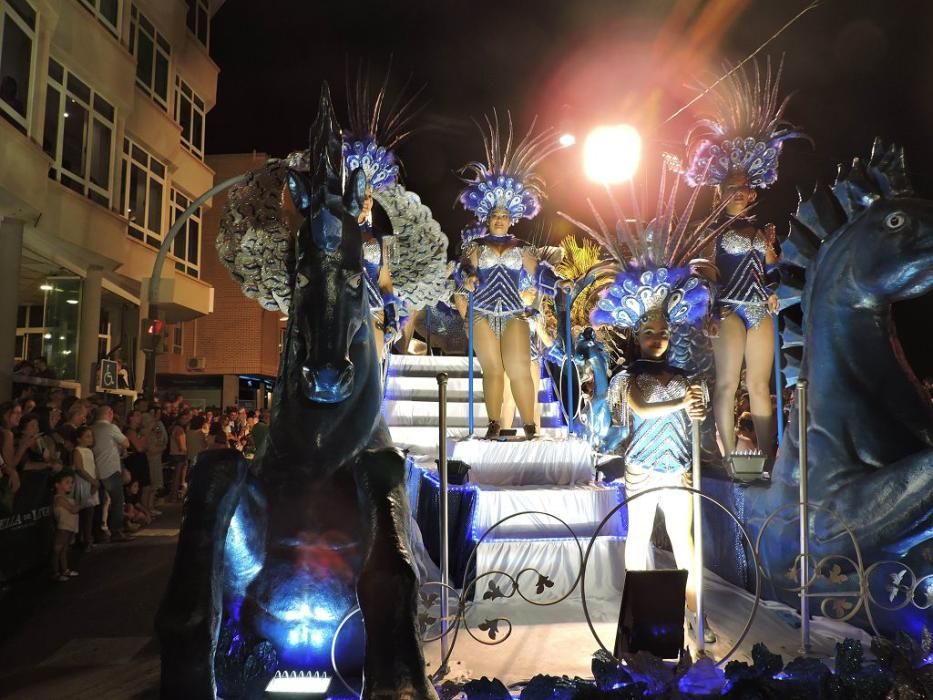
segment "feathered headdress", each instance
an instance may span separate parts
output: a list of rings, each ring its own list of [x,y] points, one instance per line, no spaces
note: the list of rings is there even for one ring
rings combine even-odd
[[[532,219],[540,212],[540,201],[544,196],[544,181],[533,172],[544,158],[560,148],[551,129],[534,134],[536,119],[525,136],[513,147],[513,127],[510,113],[507,113],[507,134],[503,145],[498,116],[494,110],[492,120],[486,115],[486,129],[479,125],[484,141],[486,163],[475,161],[467,164],[460,172],[472,172],[472,179],[463,179],[467,186],[459,196],[459,201],[465,209],[475,214],[479,222],[484,223],[494,209],[507,209],[513,224],[522,218]]]
[[[783,117],[791,96],[779,99],[779,86],[783,63],[783,58],[773,79],[769,57],[762,77],[758,64],[754,62],[754,75],[750,78],[743,68],[733,69],[727,65],[727,77],[715,88],[710,91],[714,104],[713,114],[700,120],[689,132],[687,138],[687,150],[689,161],[685,174],[686,182],[692,187],[724,184],[731,173],[741,173],[746,176],[749,188],[767,188],[776,182],[778,175],[778,163],[784,141],[796,138],[810,138]]]
[[[708,262],[694,257],[731,223],[731,219],[711,227],[725,209],[726,202],[722,202],[702,221],[690,221],[699,192],[694,191],[682,212],[676,214],[676,201],[679,177],[668,193],[665,166],[662,173],[656,216],[643,227],[638,219],[626,220],[615,198],[611,198],[616,220],[614,231],[610,229],[591,201],[589,203],[597,223],[596,230],[562,213],[563,217],[575,224],[605,248],[615,260],[616,270],[613,281],[602,290],[589,317],[594,325],[610,325],[637,330],[645,320],[662,314],[671,325],[697,324],[707,316],[710,302],[708,283],[697,273]]]
[[[381,191],[398,182],[399,164],[393,150],[411,134],[410,123],[420,110],[415,104],[420,90],[406,100],[404,96],[407,90],[403,89],[390,107],[386,108],[386,93],[389,76],[388,70],[378,92],[372,93],[370,83],[361,65],[358,69],[355,83],[352,88],[348,75],[348,115],[349,131],[344,134],[343,154],[348,175],[360,167],[364,171],[367,185],[375,191]]]

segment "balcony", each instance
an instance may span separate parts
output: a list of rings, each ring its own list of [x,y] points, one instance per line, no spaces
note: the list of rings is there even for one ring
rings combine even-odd
[[[50,182],[48,176],[50,160],[37,144],[33,142],[4,119],[0,119],[0,217],[20,218],[29,221],[35,220],[43,208]]]

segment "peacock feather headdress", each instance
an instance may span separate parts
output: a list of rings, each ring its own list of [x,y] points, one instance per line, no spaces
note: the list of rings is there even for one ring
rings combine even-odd
[[[783,117],[791,96],[780,99],[779,92],[783,58],[773,78],[769,57],[763,75],[756,60],[751,77],[743,68],[734,69],[726,64],[727,77],[709,93],[713,101],[713,113],[699,121],[687,135],[687,150],[689,162],[685,174],[686,182],[692,187],[724,184],[732,173],[742,173],[747,179],[748,186],[754,188],[767,188],[776,182],[778,175],[778,164],[784,141],[808,137]]]
[[[626,220],[616,199],[610,195],[616,220],[615,228],[610,228],[593,203],[588,201],[598,226],[593,228],[566,215],[560,214],[579,227],[607,250],[615,260],[614,278],[600,292],[590,313],[590,320],[595,325],[610,325],[637,330],[644,321],[654,316],[663,315],[671,325],[697,325],[708,315],[710,294],[707,282],[698,272],[708,262],[695,258],[732,220],[714,225],[724,210],[727,202],[722,202],[705,218],[699,221],[691,220],[699,190],[693,191],[684,209],[678,215],[676,208],[679,177],[669,191],[667,187],[667,167],[663,167],[656,216],[643,227],[637,217],[633,221]]]
[[[393,150],[412,133],[411,123],[421,109],[416,105],[420,90],[406,99],[407,87],[399,92],[392,104],[387,105],[386,95],[390,71],[386,75],[379,89],[373,92],[369,79],[360,64],[353,85],[347,77],[348,131],[343,138],[343,154],[348,175],[360,167],[364,171],[367,185],[375,191],[382,191],[399,181],[399,163]]]
[[[552,130],[547,129],[535,134],[536,119],[532,123],[526,135],[515,144],[511,115],[507,111],[507,131],[503,140],[498,115],[494,109],[492,119],[485,117],[485,127],[478,125],[483,136],[486,163],[475,161],[467,164],[461,172],[472,174],[472,178],[463,179],[467,186],[459,196],[459,201],[466,210],[474,213],[479,222],[484,223],[492,211],[499,208],[507,210],[513,224],[522,218],[532,219],[539,213],[541,206],[540,201],[545,197],[544,182],[534,171],[544,158],[560,148]]]

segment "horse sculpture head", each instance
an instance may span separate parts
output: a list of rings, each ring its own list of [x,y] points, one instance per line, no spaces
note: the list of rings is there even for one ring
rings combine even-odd
[[[361,235],[357,220],[364,196],[365,178],[361,170],[346,175],[342,153],[341,133],[336,123],[327,83],[322,88],[318,117],[311,129],[310,174],[289,170],[288,187],[295,206],[305,218],[298,232],[290,315],[295,333],[303,394],[315,403],[333,404],[344,401],[354,392],[354,366],[350,356],[351,344],[365,340],[368,324],[361,250]]]
[[[868,163],[856,159],[850,168],[842,169],[833,190],[836,200],[842,205],[848,224],[821,252],[827,262],[837,257],[840,272],[855,285],[865,304],[890,304],[923,295],[933,289],[933,204],[928,200],[915,199],[910,186],[902,149],[892,147],[885,150],[877,140]],[[838,248],[843,248],[847,254],[833,255]]]

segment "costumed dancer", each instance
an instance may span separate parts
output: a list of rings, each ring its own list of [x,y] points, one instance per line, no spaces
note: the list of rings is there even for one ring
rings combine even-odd
[[[514,145],[511,116],[504,144],[500,138],[498,116],[491,121],[487,118],[488,135],[483,129],[486,163],[472,162],[463,169],[474,174],[458,198],[463,207],[475,215],[478,222],[486,227],[485,233],[473,239],[465,248],[457,271],[464,290],[474,294],[474,345],[483,373],[484,400],[489,420],[485,438],[497,439],[501,429],[505,376],[509,379],[512,393],[524,426],[525,438],[532,439],[536,434],[534,383],[532,377],[528,315],[521,292],[523,275],[544,293],[554,295],[558,281],[552,267],[545,262],[540,262],[525,242],[510,233],[510,228],[522,218],[533,219],[540,211],[540,201],[544,196],[544,182],[533,172],[544,157],[561,148],[549,130],[534,135],[534,123],[525,136]]]
[[[757,190],[769,188],[778,178],[778,163],[784,141],[805,136],[782,117],[790,98],[779,100],[780,65],[773,79],[769,60],[762,77],[756,63],[753,80],[741,69],[733,71],[714,92],[715,113],[699,122],[687,136],[689,163],[685,176],[688,186],[715,186],[718,197],[727,201],[725,214],[735,220],[716,240],[713,258],[719,273],[714,312],[719,327],[712,340],[716,373],[713,409],[722,451],[728,460],[735,449],[735,399],[744,360],[752,418],[760,450],[773,459],[776,429],[770,390],[773,364],[774,315],[777,311],[778,257],[773,224],[761,227],[748,212],[757,199]]]
[[[376,227],[373,222],[373,204],[376,193],[381,193],[399,182],[399,163],[393,151],[410,133],[406,130],[415,113],[411,108],[414,98],[397,109],[389,109],[387,117],[383,112],[388,72],[380,90],[373,97],[369,84],[360,71],[353,89],[348,89],[348,115],[349,131],[343,135],[343,153],[347,174],[361,169],[365,178],[365,194],[358,220],[362,237],[362,249],[366,294],[373,321],[376,345],[380,352],[380,360],[384,359],[387,345],[391,345],[400,337],[402,302],[395,294],[391,268],[389,236],[393,233],[390,222],[382,220]]]
[[[674,216],[677,185],[668,196],[662,181],[658,215],[643,230],[637,222],[635,232],[621,216],[612,233],[598,216],[600,231],[573,221],[610,251],[619,266],[613,282],[600,292],[589,319],[596,326],[611,326],[632,332],[637,344],[637,357],[611,379],[607,401],[612,423],[621,429],[623,440],[613,451],[625,459],[624,490],[628,499],[650,489],[666,486],[692,486],[691,420],[701,420],[705,414],[706,384],[674,363],[673,345],[677,337],[687,338],[684,327],[702,328],[708,321],[711,297],[708,281],[697,273],[704,262],[693,259],[720,231],[709,226],[721,213],[722,204],[704,222],[689,223],[697,195],[695,190],[682,215]],[[696,572],[692,532],[693,496],[687,491],[665,490],[637,497],[628,504],[629,526],[625,550],[625,570],[642,570],[648,567],[651,537],[657,509],[661,508],[677,565],[688,571],[686,620],[691,631],[696,631]],[[709,625],[705,625],[705,643],[715,643],[716,637]]]

